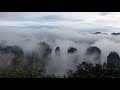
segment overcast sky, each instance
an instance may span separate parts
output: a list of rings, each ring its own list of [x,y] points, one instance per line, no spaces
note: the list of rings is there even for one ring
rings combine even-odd
[[[15,27],[30,28],[38,29],[42,27],[55,29],[56,28],[66,28],[74,30],[89,31],[97,31],[112,32],[120,32],[120,12],[0,12],[0,26],[11,26]]]

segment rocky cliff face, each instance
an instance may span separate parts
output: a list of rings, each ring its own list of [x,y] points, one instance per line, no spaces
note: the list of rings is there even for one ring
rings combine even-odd
[[[86,53],[86,54],[88,58],[87,57],[88,61],[86,61],[94,64],[101,64],[101,50],[97,47],[91,46],[87,48]]]
[[[38,43],[38,44],[35,50],[33,50],[30,54],[29,52],[26,56],[27,61],[29,61],[29,66],[31,64],[38,65],[44,67],[46,63],[47,63],[50,58],[50,56],[52,52],[52,50],[48,44],[44,42],[42,42]]]
[[[15,45],[16,46],[0,46],[0,67],[4,67],[13,66],[22,66],[22,62],[24,61],[24,54],[23,50],[19,47]]]
[[[69,47],[68,49],[68,53],[74,53],[78,50],[77,49],[73,47]]]
[[[56,47],[55,52],[56,55],[60,55],[60,47]]]
[[[24,58],[24,54],[23,50],[19,47],[15,45],[15,46],[12,47],[12,53],[14,53],[15,57],[13,59],[13,64],[12,62],[13,66],[23,66]]]

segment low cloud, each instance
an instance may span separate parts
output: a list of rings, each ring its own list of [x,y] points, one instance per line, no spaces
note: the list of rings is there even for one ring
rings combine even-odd
[[[2,13],[1,11],[0,16],[0,42],[4,41],[6,45],[11,46],[17,45],[18,46],[24,51],[25,56],[24,58],[26,62],[29,62],[29,59],[26,59],[26,57],[29,53],[31,55],[32,52],[37,52],[38,57],[37,58],[41,60],[45,60],[45,59],[41,59],[42,55],[44,51],[38,47],[38,43],[42,42],[46,42],[51,47],[52,51],[51,55],[49,55],[49,59],[46,59],[46,62],[45,69],[46,67],[47,72],[52,73],[50,74],[63,75],[68,69],[72,69],[74,70],[78,64],[84,61],[89,61],[94,58],[94,56],[90,57],[89,55],[86,55],[86,51],[88,47],[92,46],[97,47],[101,50],[101,63],[106,62],[109,52],[114,51],[118,53],[120,56],[120,47],[119,49],[120,43],[120,37],[118,34],[117,36],[109,34],[112,32],[119,32],[119,24],[120,14],[118,13],[106,12],[108,13],[98,12],[90,12],[92,13],[86,12],[77,13],[72,12],[64,13],[65,12],[61,12],[55,13],[57,12],[52,12],[40,13],[42,12],[36,13],[29,12],[13,13],[8,13],[10,12]],[[5,59],[5,55],[0,56],[0,66],[7,66],[6,63],[6,62],[8,62],[3,60],[10,57],[9,55],[13,56],[12,53],[10,55],[9,53]],[[68,54],[68,49],[69,47],[73,47],[77,49],[77,51],[76,52],[72,54]],[[60,47],[60,55],[57,55],[55,52],[56,47]],[[104,32],[100,34],[92,34],[92,32]]]
[[[55,29],[42,28],[34,30],[32,30],[28,28],[10,27],[1,27],[0,30],[0,41],[1,41],[5,40],[7,45],[14,46],[12,45],[17,45],[22,48],[26,56],[26,53],[31,52],[36,49],[36,45],[40,42],[45,42],[50,45],[50,47],[52,50],[51,58],[47,63],[46,68],[49,73],[52,73],[58,75],[63,75],[69,69],[75,69],[75,66],[84,61],[86,61],[86,54],[85,54],[88,47],[93,46],[94,46],[98,47],[101,51],[101,63],[106,62],[109,52],[113,51],[118,52],[119,56],[120,54],[120,47],[119,49],[120,43],[120,39],[119,41],[120,36],[114,36],[110,34],[93,34],[85,32],[79,32],[75,30],[62,30],[57,28]],[[75,47],[77,50],[77,52],[73,54],[68,54],[67,51],[69,47]],[[58,57],[55,53],[55,49],[56,47],[60,47],[60,51],[61,55],[59,56]],[[75,60],[77,61],[74,61]]]

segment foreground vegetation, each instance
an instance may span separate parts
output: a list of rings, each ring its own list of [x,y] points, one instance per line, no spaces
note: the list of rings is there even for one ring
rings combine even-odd
[[[48,75],[45,71],[45,70],[40,67],[35,65],[32,65],[28,67],[26,68],[27,67],[24,68],[20,67],[16,67],[12,68],[14,67],[1,68],[0,71],[0,78],[50,78],[54,77],[55,79],[55,76],[53,75]]]
[[[78,65],[76,70],[75,71],[71,70],[68,70],[67,74],[63,77],[68,78],[99,78],[97,79],[107,78],[111,79],[112,78],[120,78],[120,68],[109,68],[105,66],[107,65],[103,65],[103,66],[98,64],[97,63],[94,67],[93,64],[90,63],[90,64],[84,62]]]
[[[75,71],[71,70],[67,70],[69,71],[64,75],[63,76],[62,78],[120,78],[120,69],[118,68],[107,68],[103,65],[104,66],[97,64],[95,65],[97,66],[93,66],[93,64],[89,64],[84,62],[82,63],[77,66]],[[54,75],[49,75],[44,69],[40,67],[35,65],[31,65],[31,66],[23,68],[19,67],[11,68],[12,67],[5,68],[1,68],[0,71],[0,78],[61,78]]]

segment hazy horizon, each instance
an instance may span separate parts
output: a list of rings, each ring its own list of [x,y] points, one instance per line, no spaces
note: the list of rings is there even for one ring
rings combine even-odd
[[[50,29],[73,30],[77,30],[83,32],[120,32],[120,25],[119,27],[120,21],[120,12],[0,12],[0,26],[8,26],[20,28],[25,28],[34,30],[37,29],[45,28]]]
[[[87,50],[90,46],[94,46],[99,48],[101,50],[100,61],[102,65],[107,59],[107,57],[111,51],[115,51],[116,52],[120,55],[120,47],[119,49],[120,43],[120,35],[114,36],[116,35],[106,34],[92,34],[89,32],[103,32],[107,33],[116,32],[120,32],[120,12],[0,12],[0,42],[2,41],[6,41],[6,45],[11,46],[17,45],[18,46],[23,49],[24,55],[25,55],[35,51],[37,54],[36,59],[37,57],[40,61],[42,56],[43,51],[39,48],[38,43],[42,42],[46,42],[50,47],[52,50],[52,54],[51,52],[50,58],[45,67],[49,73],[52,73],[56,75],[61,75],[65,74],[66,70],[71,69],[75,69],[75,65],[76,66],[80,63],[87,60],[90,61],[90,59],[94,65],[94,60],[92,61],[94,55],[92,56],[87,56],[86,54]],[[5,66],[7,66],[5,62],[4,63],[5,59],[7,63],[8,59],[4,58],[7,57],[1,55],[0,58],[0,65]],[[77,50],[77,52],[73,54],[68,54],[67,52],[69,47],[75,47]],[[61,56],[56,56],[55,51],[56,47],[60,47],[60,50]],[[25,61],[29,61],[29,59],[25,56],[24,59]],[[43,57],[42,60],[44,60]]]

